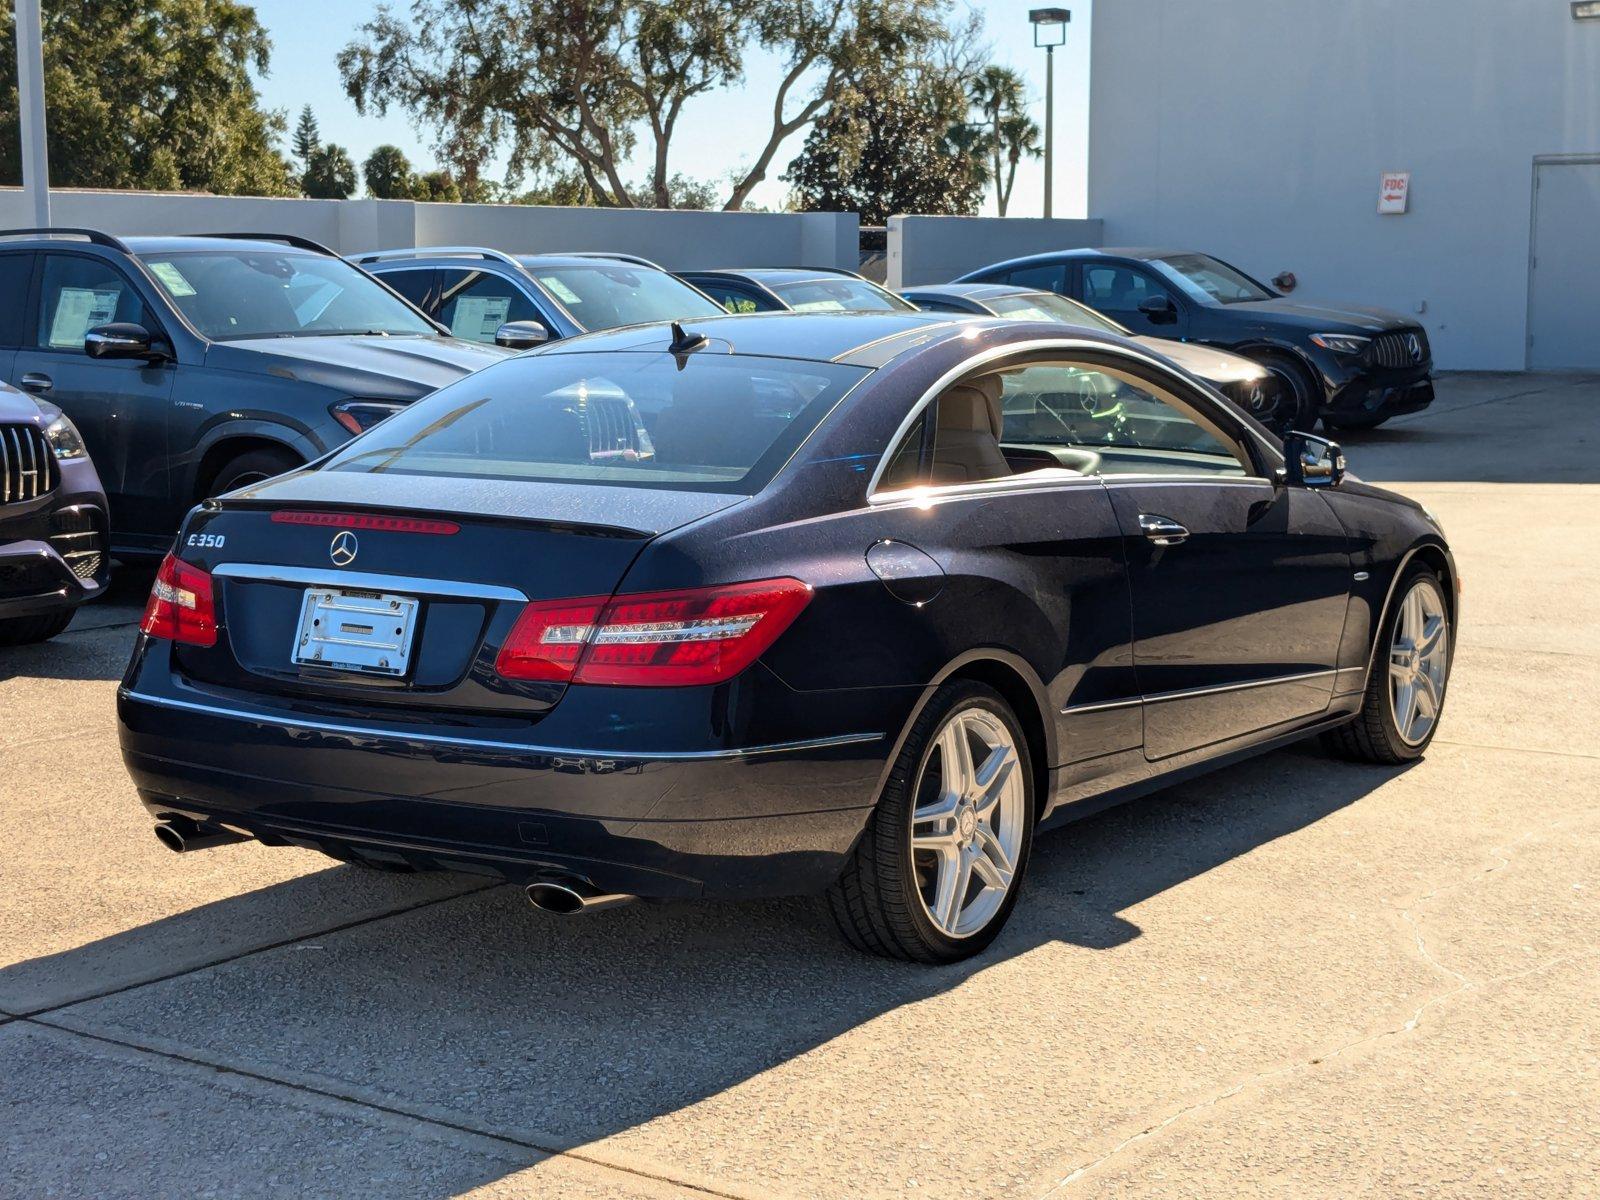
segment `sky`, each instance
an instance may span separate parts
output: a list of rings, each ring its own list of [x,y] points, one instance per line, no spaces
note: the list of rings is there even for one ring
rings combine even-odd
[[[377,144],[398,144],[417,169],[434,165],[432,134],[414,129],[404,115],[392,111],[383,118],[359,115],[343,91],[334,59],[378,5],[378,0],[252,0],[273,42],[270,73],[257,81],[265,107],[287,110],[291,125],[305,103],[315,110],[323,139],[345,147],[358,164]],[[747,60],[743,94],[724,92],[703,97],[688,106],[672,145],[671,170],[695,178],[721,182],[757,154],[767,137],[778,62],[760,54]],[[1076,0],[1065,44],[1055,51],[1056,104],[1054,209],[1057,217],[1085,216],[1089,39],[1092,0]],[[1044,127],[1045,51],[1034,47],[1027,12],[1038,0],[971,0],[970,6],[985,14],[985,39],[992,44],[994,61],[1018,69],[1030,86],[1033,118]],[[1019,168],[1010,215],[1042,216],[1043,166],[1025,159]],[[771,207],[782,205],[788,187],[776,177],[798,151],[805,135],[802,130],[780,148],[768,177],[755,191],[751,202]],[[648,172],[644,161],[637,161],[624,177],[643,181]],[[410,0],[394,0],[392,7],[405,12]],[[983,211],[994,211],[992,191]]]

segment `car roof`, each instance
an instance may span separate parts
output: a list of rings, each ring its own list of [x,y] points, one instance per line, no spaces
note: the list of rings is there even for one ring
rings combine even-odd
[[[663,267],[632,259],[597,255],[548,253],[544,254],[519,254],[512,257],[528,268],[547,267],[577,267],[646,270],[664,272]]]
[[[1039,293],[1039,289],[1007,284],[979,282],[964,283],[949,283],[933,285],[921,285],[904,288],[901,293],[905,295],[946,296],[964,297],[978,300]]]
[[[679,323],[687,333],[704,333],[718,350],[728,354],[838,362],[875,367],[912,345],[963,334],[974,322],[973,318],[929,313],[804,313],[775,312],[686,319]],[[657,323],[602,331],[558,342],[532,353],[549,354],[665,350],[673,337],[673,323]]]

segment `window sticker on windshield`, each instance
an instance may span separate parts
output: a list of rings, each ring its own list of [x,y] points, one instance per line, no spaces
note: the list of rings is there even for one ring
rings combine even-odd
[[[196,291],[175,265],[169,262],[148,262],[149,269],[172,296],[181,298],[195,295]]]
[[[90,329],[113,321],[121,294],[121,289],[96,289],[64,287],[60,292],[51,325],[48,343],[50,347],[81,349],[86,335]]]
[[[511,302],[510,296],[466,296],[458,298],[451,322],[451,332],[454,337],[480,342],[493,342],[498,329],[506,321]]]
[[[569,305],[581,303],[581,297],[556,276],[540,276],[540,282],[548,289],[564,304]]]

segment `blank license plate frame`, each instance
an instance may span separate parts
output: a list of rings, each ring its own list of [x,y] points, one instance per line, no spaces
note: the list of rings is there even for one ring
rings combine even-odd
[[[384,593],[313,586],[305,590],[291,658],[294,665],[391,677],[403,677],[409,669],[420,603],[418,598]]]

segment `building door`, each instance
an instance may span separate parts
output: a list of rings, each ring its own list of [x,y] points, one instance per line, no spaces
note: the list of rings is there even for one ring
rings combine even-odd
[[[1595,335],[1595,318],[1600,309],[1600,160],[1576,161],[1536,161],[1532,249],[1530,264],[1528,364],[1530,369],[1554,370],[1600,369],[1600,338]]]

